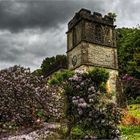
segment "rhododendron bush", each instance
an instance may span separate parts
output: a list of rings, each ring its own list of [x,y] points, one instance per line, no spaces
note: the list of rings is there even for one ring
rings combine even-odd
[[[120,134],[120,132],[117,126],[121,118],[120,110],[119,110],[113,102],[108,100],[105,96],[104,94],[99,92],[97,82],[95,82],[94,77],[94,72],[89,73],[77,72],[73,77],[69,78],[67,87],[66,88],[66,92],[68,103],[67,115],[69,116],[69,129],[68,134],[71,131],[72,127],[76,125],[80,125],[83,129],[88,130],[86,129],[90,129],[94,130],[92,136],[87,134],[85,138],[89,139],[90,138],[106,138],[111,139],[118,138]],[[107,78],[105,75],[106,79],[103,80],[105,81],[100,81],[100,85],[103,82],[107,81]],[[100,75],[101,74],[99,70]],[[96,73],[97,75],[97,70]]]
[[[27,125],[31,124],[35,122],[40,118],[43,118],[47,120],[51,117],[56,117],[58,120],[61,116],[60,109],[61,111],[61,105],[59,104],[57,105],[56,101],[62,100],[60,99],[62,98],[55,94],[58,92],[58,87],[49,88],[47,84],[46,85],[46,80],[42,77],[38,77],[31,74],[30,70],[19,66],[15,66],[0,71],[0,122],[13,122],[18,125]]]
[[[135,78],[127,74],[123,75],[125,76],[122,76],[123,87],[124,89],[124,93],[129,101],[131,99],[136,99],[139,95],[140,97],[140,79]]]

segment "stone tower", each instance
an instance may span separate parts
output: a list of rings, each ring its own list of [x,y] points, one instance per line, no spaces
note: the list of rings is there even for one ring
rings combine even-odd
[[[112,18],[106,15],[104,17],[99,13],[95,12],[92,14],[90,10],[85,9],[81,9],[78,13],[76,13],[72,20],[68,23],[67,42],[67,47],[68,67],[70,69],[82,69],[86,70],[92,67],[102,67],[106,69],[110,73],[110,77],[108,83],[109,92],[113,92],[116,91],[116,80],[118,72],[117,69],[118,69],[117,54],[116,41],[115,28],[114,23]]]

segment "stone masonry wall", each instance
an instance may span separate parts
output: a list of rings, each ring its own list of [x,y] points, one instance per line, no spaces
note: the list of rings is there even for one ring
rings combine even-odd
[[[105,70],[109,72],[109,78],[107,82],[107,92],[110,93],[116,93],[117,92],[116,81],[117,83],[118,71],[116,70],[111,69],[107,69]],[[81,70],[87,72],[85,71],[89,71],[89,70],[94,68],[94,66],[87,66],[83,65],[79,67],[75,70]]]
[[[90,63],[96,66],[99,66],[107,68],[117,69],[118,64],[116,63],[118,63],[117,60],[117,53],[116,48],[114,48],[103,46],[98,45],[89,43],[90,44],[86,46],[90,46],[88,48],[88,59],[89,63]]]
[[[75,67],[80,66],[81,62],[81,45],[80,43],[77,47],[73,48],[73,50],[69,52],[68,51],[67,57],[68,55],[68,67],[69,69],[73,69]],[[75,55],[77,59],[76,61],[77,61],[75,66],[73,66],[72,61],[72,60]]]

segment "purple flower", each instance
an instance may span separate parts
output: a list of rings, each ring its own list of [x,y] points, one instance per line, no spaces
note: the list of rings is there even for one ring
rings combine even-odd
[[[73,104],[77,105],[78,104],[78,100],[73,100],[73,102],[72,100]]]
[[[79,102],[78,107],[85,108],[87,107],[87,103],[86,102],[84,103],[80,103]]]
[[[86,101],[82,98],[80,98],[79,101],[80,103],[84,103]]]
[[[77,85],[76,88],[79,89],[80,87],[80,85]]]

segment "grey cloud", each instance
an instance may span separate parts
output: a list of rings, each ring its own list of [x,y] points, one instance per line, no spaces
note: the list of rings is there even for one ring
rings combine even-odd
[[[47,29],[51,28],[55,28],[59,27],[59,25],[65,22],[67,22],[70,17],[73,16],[74,12],[78,10],[83,7],[89,7],[97,9],[95,10],[101,9],[100,7],[102,6],[98,0],[93,1],[84,1],[85,0],[77,1],[38,1],[18,1],[14,0],[16,1],[1,1],[0,4],[0,28],[2,29],[6,29],[16,32],[26,28],[47,28]],[[90,4],[89,2],[90,2],[92,3]],[[101,1],[103,0],[99,0]]]
[[[105,3],[105,11],[108,12],[110,11],[116,13],[117,15],[117,21],[116,23],[118,27],[134,27],[138,24],[140,23],[140,15],[139,17],[140,9],[140,1],[138,0],[132,0],[134,1],[128,0],[118,0],[111,2],[111,0],[109,0],[109,4],[107,3]]]
[[[7,61],[12,62],[17,60],[21,53],[18,49],[13,46],[14,47],[11,47],[12,41],[11,43],[10,38],[2,38],[4,39],[0,39],[0,61],[5,61],[6,62]]]
[[[0,68],[4,67],[4,62],[6,67],[7,65],[7,63],[14,64],[20,64],[25,66],[29,66],[33,69],[40,66],[43,59],[46,57],[58,54],[64,54],[66,50],[66,43],[65,30],[63,27],[59,27],[61,28],[55,30],[55,32],[51,32],[52,30],[45,32],[46,31],[43,32],[39,30],[35,29],[29,30],[25,30],[22,32],[15,33],[7,32],[6,34],[1,32],[0,33],[1,34],[0,39]]]
[[[7,29],[13,32],[22,31],[20,30],[31,28],[44,28],[48,29],[53,28],[59,28],[59,24],[60,25],[64,23],[67,23],[72,16],[77,11],[81,8],[87,8],[92,10],[93,11],[101,12],[102,13],[115,12],[118,16],[118,20],[119,25],[121,25],[120,20],[125,22],[126,18],[131,18],[134,20],[139,18],[135,15],[139,10],[140,2],[137,0],[130,1],[126,0],[118,0],[114,1],[110,0],[62,0],[50,0],[52,1],[44,0],[35,0],[37,1],[27,0],[21,1],[17,0],[14,0],[10,1],[1,1],[0,4],[0,29]]]

